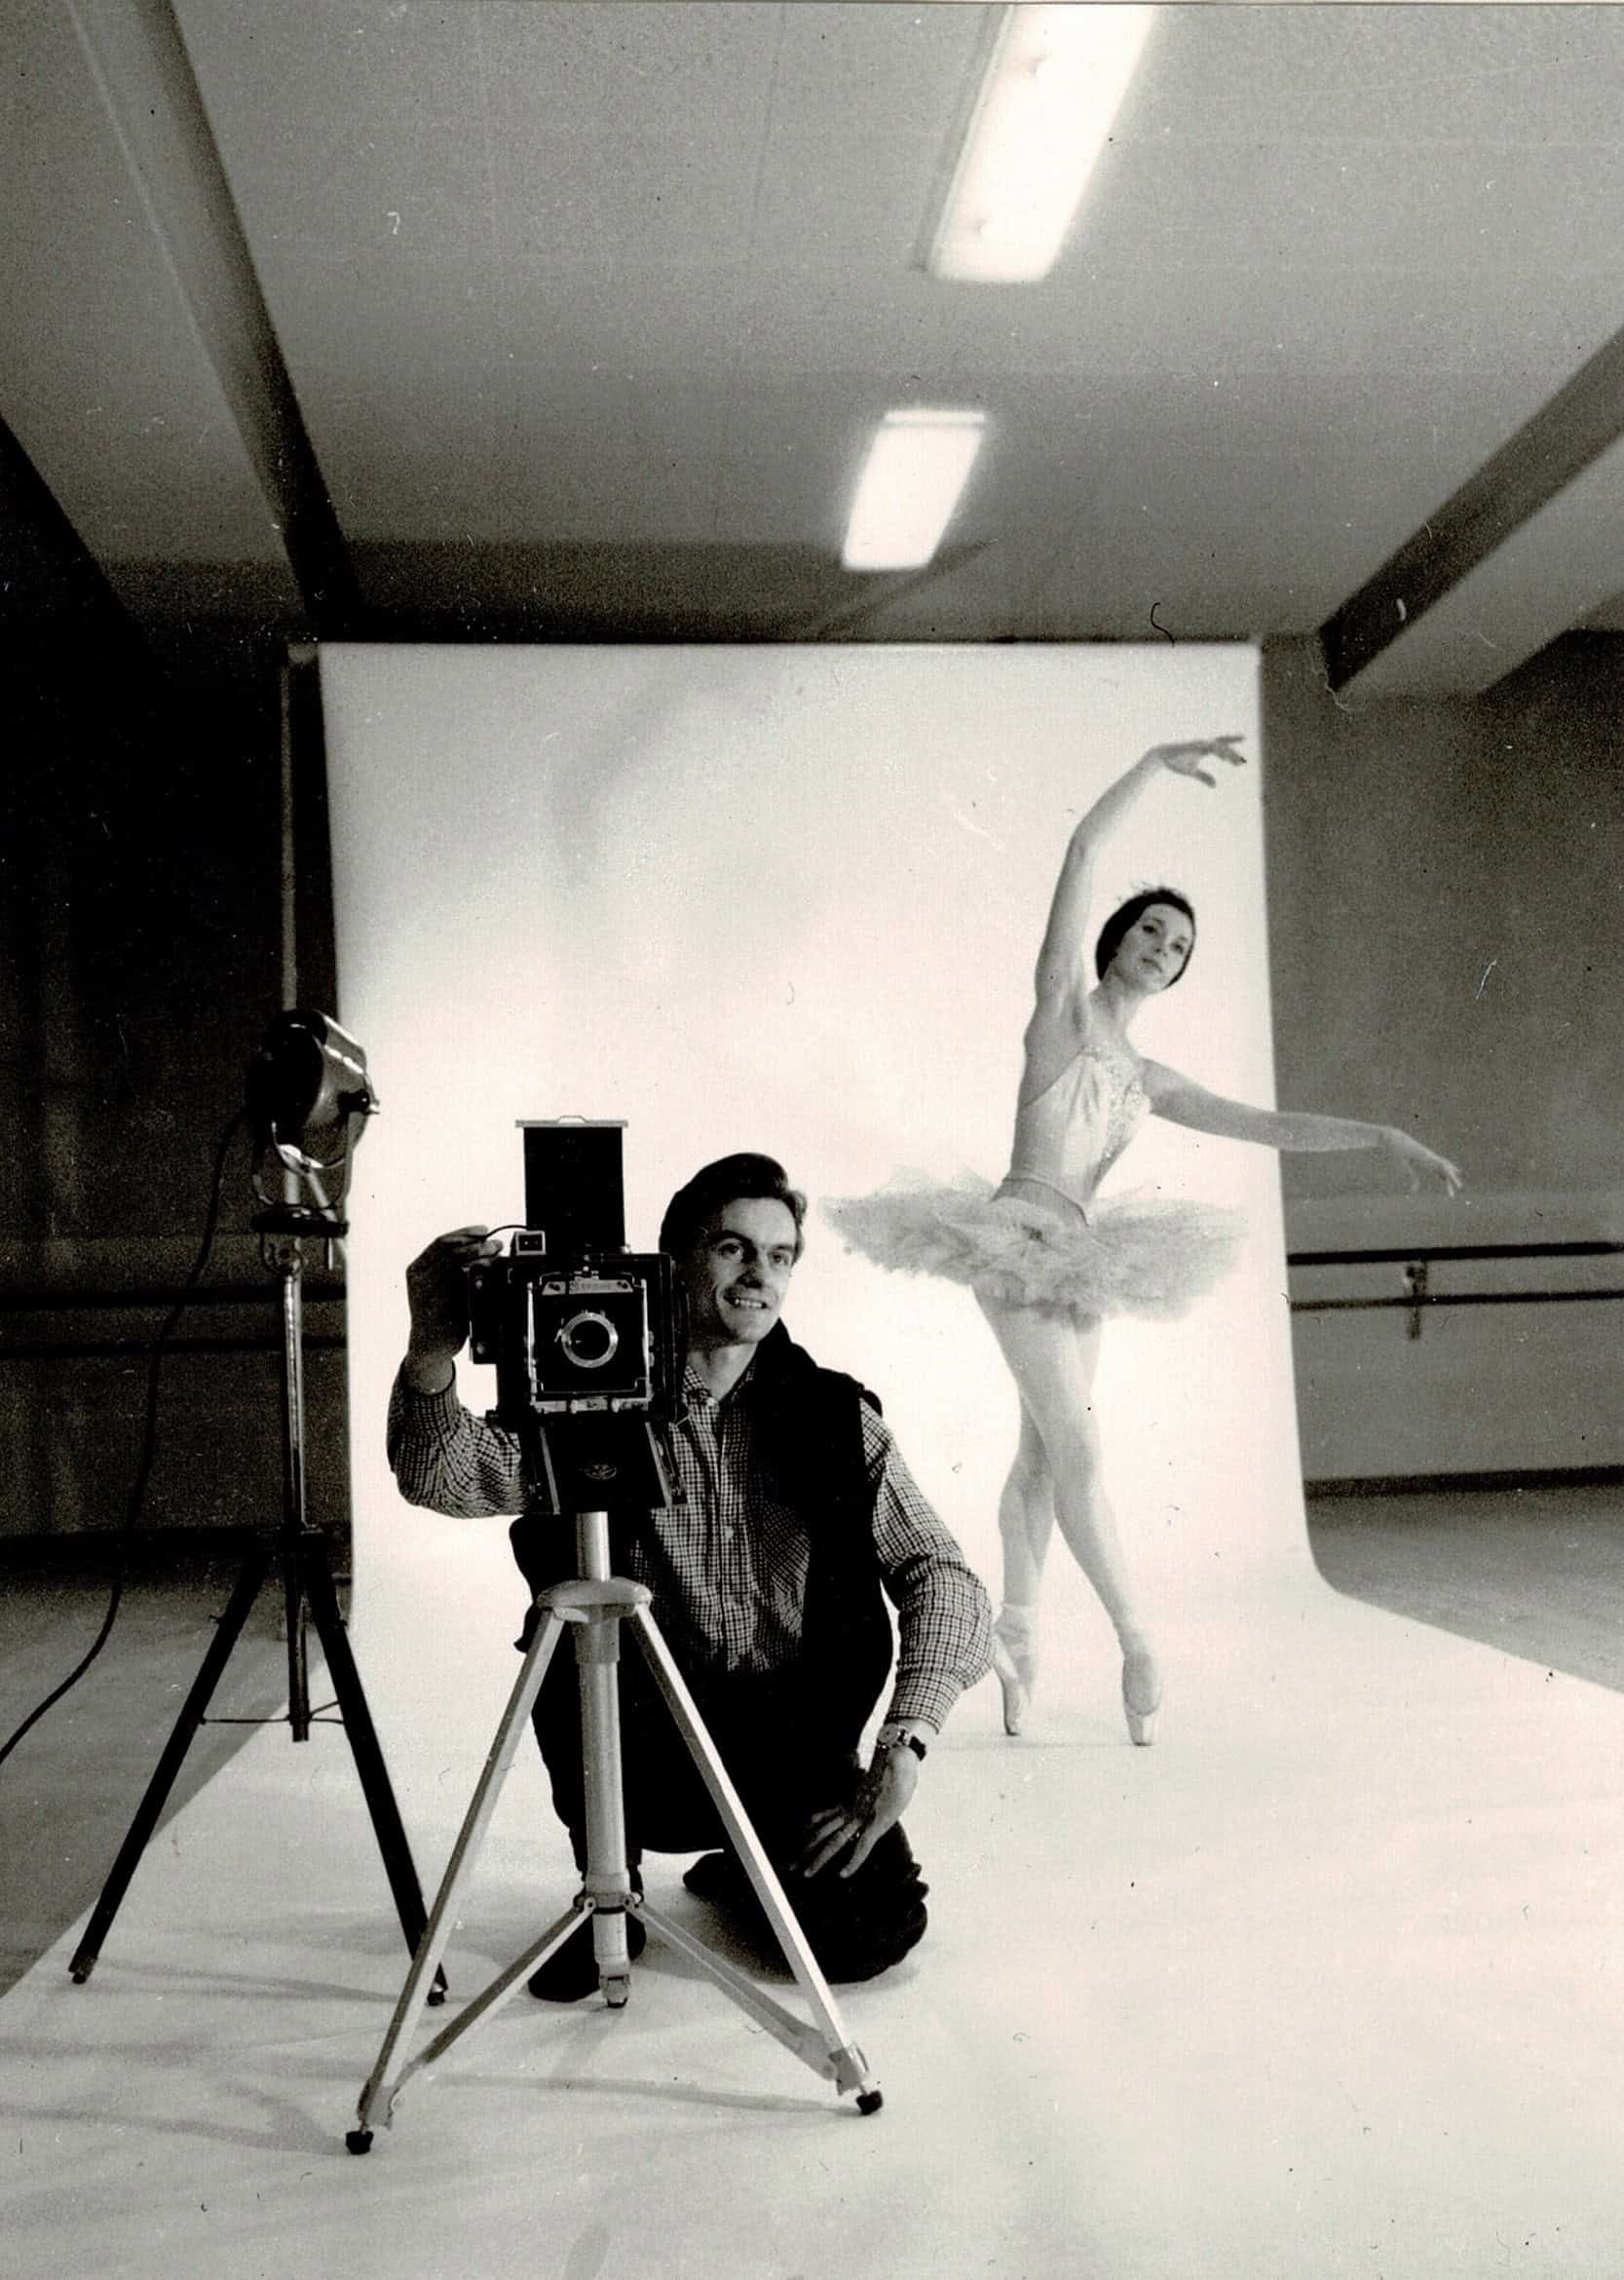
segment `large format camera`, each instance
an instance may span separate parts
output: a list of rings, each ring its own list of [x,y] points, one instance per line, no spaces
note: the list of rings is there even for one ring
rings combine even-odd
[[[496,1366],[497,1398],[490,1420],[517,1435],[524,1449],[533,1503],[556,1513],[647,1509],[672,1501],[661,1428],[678,1414],[686,1348],[680,1289],[665,1254],[632,1254],[625,1248],[621,1122],[568,1120],[523,1122],[526,1227],[514,1233],[510,1253],[473,1265],[468,1272],[472,1360]]]

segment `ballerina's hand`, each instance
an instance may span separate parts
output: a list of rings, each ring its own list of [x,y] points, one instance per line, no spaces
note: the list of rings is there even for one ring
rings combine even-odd
[[[1241,740],[1238,733],[1206,740],[1170,742],[1152,747],[1148,757],[1156,760],[1173,772],[1194,779],[1210,787],[1216,784],[1216,778],[1200,765],[1206,759],[1221,760],[1234,766],[1245,765],[1245,756],[1232,748]]]
[[[1400,1129],[1392,1128],[1385,1134],[1385,1145],[1404,1170],[1409,1187],[1414,1191],[1420,1187],[1422,1173],[1432,1173],[1440,1177],[1448,1193],[1453,1196],[1459,1191],[1463,1183],[1462,1174],[1454,1163],[1432,1151]]]

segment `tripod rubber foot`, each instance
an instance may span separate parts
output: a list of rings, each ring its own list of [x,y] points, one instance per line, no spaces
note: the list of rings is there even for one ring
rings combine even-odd
[[[857,2095],[856,2103],[858,2112],[865,2115],[877,2112],[882,2109],[884,2101],[882,2092],[877,2089]]]
[[[431,1987],[426,1998],[429,2007],[437,2007],[442,2006],[446,1998],[447,1989],[442,1985],[435,1985]]]
[[[93,1966],[88,1964],[74,1965],[71,1969],[71,1980],[74,1985],[84,1985],[89,1980]]]
[[[345,2142],[348,2149],[354,2155],[363,2154],[370,2150],[373,2141],[373,2133],[367,2129],[356,2129],[347,2133]]]

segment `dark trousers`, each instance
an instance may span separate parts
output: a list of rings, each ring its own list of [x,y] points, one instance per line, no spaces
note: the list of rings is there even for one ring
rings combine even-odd
[[[802,1703],[792,1710],[783,1682],[737,1677],[695,1690],[701,1716],[819,1966],[830,1981],[863,1981],[889,1967],[914,1946],[926,1928],[925,1884],[900,1823],[886,1832],[857,1872],[843,1879],[838,1860],[812,1878],[796,1872],[815,1813],[850,1801],[863,1773],[855,1754],[818,1735]],[[635,1868],[644,1850],[688,1852],[727,1846],[726,1832],[680,1734],[629,1644],[621,1666],[622,1758],[628,1861]],[[585,1798],[577,1673],[566,1640],[557,1652],[535,1709],[534,1723],[551,1782],[555,1809],[569,1831],[578,1865],[585,1866]],[[776,1946],[741,1871],[713,1894],[756,1940]]]

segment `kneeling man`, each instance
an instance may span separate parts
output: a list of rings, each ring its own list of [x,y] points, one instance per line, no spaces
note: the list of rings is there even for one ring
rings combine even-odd
[[[678,1501],[611,1527],[615,1572],[648,1586],[657,1619],[826,1978],[867,1980],[900,1959],[925,1931],[925,1885],[901,1823],[926,1753],[960,1692],[989,1669],[990,1611],[986,1591],[913,1481],[872,1395],[852,1379],[821,1367],[790,1339],[778,1316],[804,1239],[806,1201],[773,1158],[740,1153],[704,1167],[669,1202],[659,1243],[676,1262],[687,1300],[688,1348],[682,1415],[668,1432]],[[529,1513],[517,1438],[466,1410],[454,1393],[454,1359],[467,1335],[466,1268],[500,1246],[479,1227],[441,1235],[407,1270],[411,1341],[390,1401],[389,1456],[403,1496],[450,1515],[511,1514],[513,1550],[533,1590],[574,1572],[574,1534],[554,1515]],[[634,1872],[642,1849],[688,1851],[726,1844],[712,1804],[639,1657],[628,1652],[620,1663],[627,1852]],[[585,1866],[585,1820],[575,1658],[558,1652],[543,1683],[534,1718],[557,1810]],[[697,1860],[684,1881],[760,1933],[754,1894],[729,1849]],[[598,1986],[587,1924],[532,1977],[536,1995],[573,2000]],[[860,1764],[859,1740],[889,1678],[891,1690],[871,1765]],[[645,1930],[633,1913],[626,1921],[630,1953],[640,1952]],[[895,1677],[888,1597],[898,1616]]]

